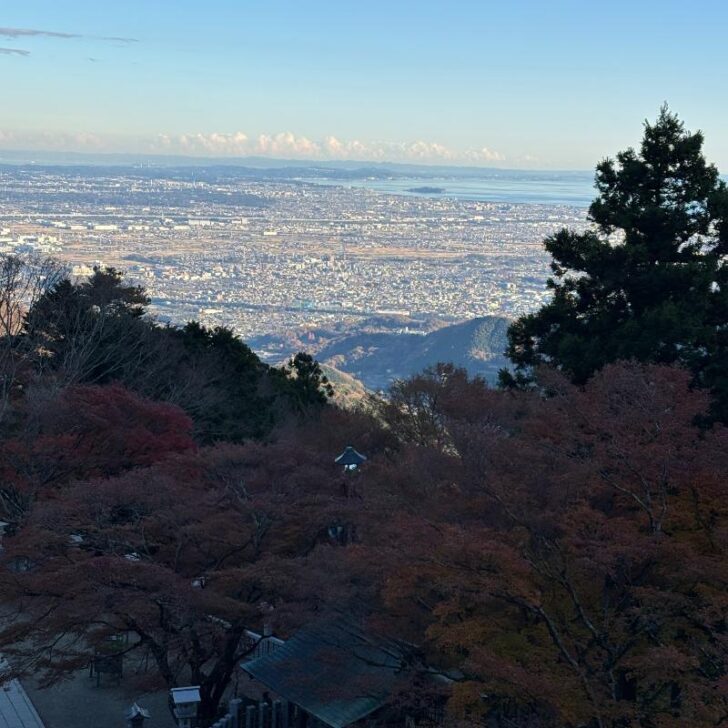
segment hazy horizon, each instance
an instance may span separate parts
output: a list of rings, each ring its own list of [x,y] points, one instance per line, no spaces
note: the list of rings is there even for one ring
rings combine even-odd
[[[351,158],[334,159],[289,158],[282,156],[248,155],[240,156],[210,156],[169,152],[165,153],[155,153],[72,151],[45,149],[9,149],[0,147],[0,164],[18,165],[29,164],[46,166],[79,164],[83,166],[137,166],[147,164],[165,166],[185,166],[186,162],[190,167],[205,166],[279,168],[341,169],[359,170],[376,169],[397,171],[401,169],[408,169],[434,172],[452,170],[461,170],[471,175],[479,172],[490,173],[587,175],[594,176],[594,168],[566,169],[530,167],[515,167],[443,161],[413,161],[409,162],[390,159],[372,160]]]
[[[338,160],[576,171],[592,169],[596,161],[640,141],[643,119],[654,119],[662,102],[668,101],[690,129],[704,129],[707,157],[723,169],[728,168],[728,140],[724,134],[728,103],[718,93],[728,55],[722,36],[728,9],[708,0],[695,3],[644,1],[637,7],[622,0],[598,8],[566,0],[545,4],[532,0],[496,4],[461,0],[446,7],[433,0],[354,6],[322,1],[304,6],[290,1],[239,3],[229,0],[212,0],[203,7],[191,0],[180,0],[173,14],[138,0],[96,7],[78,0],[62,4],[41,0],[32,3],[6,2],[0,15],[0,66],[4,74],[4,113],[0,128],[0,150],[183,155],[228,158],[255,156],[324,162]]]

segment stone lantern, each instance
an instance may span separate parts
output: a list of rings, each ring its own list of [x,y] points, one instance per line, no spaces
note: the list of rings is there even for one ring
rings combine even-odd
[[[138,704],[134,703],[126,713],[125,716],[128,728],[143,728],[145,721],[151,717],[150,712],[140,707]]]
[[[187,687],[174,688],[170,690],[170,696],[175,717],[180,728],[195,728],[198,708],[200,701],[200,690],[199,686],[189,686]]]
[[[343,466],[344,471],[340,482],[341,494],[347,498],[357,497],[356,478],[350,477],[368,458],[351,446],[347,446],[341,454],[333,461],[338,465]],[[330,541],[344,545],[354,540],[354,528],[351,524],[341,523],[334,523],[329,526],[327,534]]]

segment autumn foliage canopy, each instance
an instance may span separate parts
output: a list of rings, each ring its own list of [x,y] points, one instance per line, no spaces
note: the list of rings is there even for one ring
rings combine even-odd
[[[2,636],[3,647],[22,667],[53,681],[84,665],[95,646],[121,631],[135,634],[134,649],[150,649],[160,684],[175,685],[191,676],[202,686],[211,716],[248,648],[244,632],[271,623],[283,635],[324,614],[352,614],[407,646],[409,671],[446,676],[449,715],[453,721],[552,726],[717,726],[726,712],[728,492],[728,434],[719,426],[704,431],[696,423],[709,406],[708,395],[691,390],[687,371],[661,366],[612,365],[579,388],[552,371],[541,371],[539,382],[548,395],[491,390],[452,367],[441,366],[402,384],[378,415],[328,409],[316,420],[281,431],[275,441],[198,448],[190,437],[191,421],[172,406],[146,402],[118,387],[73,387],[28,416],[33,425],[3,443],[4,508],[13,510],[17,532],[5,541],[4,561],[29,567],[3,570],[3,598],[21,611]],[[349,441],[365,442],[370,458],[366,468],[345,482],[331,458]],[[330,525],[346,526],[347,544],[330,539]]]
[[[511,327],[510,348],[516,368],[499,391],[445,363],[393,384],[388,394],[349,411],[329,405],[330,386],[314,358],[300,353],[283,369],[268,367],[227,328],[162,327],[146,315],[147,295],[112,270],[97,270],[87,283],[72,283],[46,263],[35,277],[19,260],[0,260],[0,597],[0,648],[17,676],[32,675],[49,685],[75,674],[123,634],[123,653],[152,666],[136,677],[140,690],[199,684],[201,727],[211,726],[258,634],[271,630],[284,639],[306,624],[344,617],[396,647],[399,682],[394,700],[416,716],[444,713],[447,725],[522,728],[706,728],[728,725],[728,433],[726,429],[726,264],[728,191],[701,155],[702,136],[688,134],[665,109],[638,154],[630,150],[597,170],[600,195],[590,212],[599,229],[578,236],[565,231],[546,242],[554,255],[554,302]],[[367,455],[356,472],[342,472],[333,459],[349,444]],[[617,227],[625,233],[619,246],[611,238]]]

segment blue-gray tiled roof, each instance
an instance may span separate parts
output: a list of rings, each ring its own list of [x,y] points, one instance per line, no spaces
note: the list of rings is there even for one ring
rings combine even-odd
[[[0,684],[0,728],[44,728],[42,721],[25,691],[17,680],[11,680]],[[7,664],[0,656],[0,675],[7,670]]]
[[[395,644],[368,635],[346,619],[305,627],[272,653],[242,664],[244,670],[282,697],[295,704],[333,728],[342,728],[357,721],[386,704],[396,686],[400,664]]]

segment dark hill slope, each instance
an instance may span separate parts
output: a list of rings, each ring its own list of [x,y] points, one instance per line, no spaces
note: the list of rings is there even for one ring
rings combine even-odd
[[[492,316],[474,319],[463,323],[447,326],[423,335],[408,333],[358,333],[333,340],[316,354],[318,360],[356,377],[370,389],[385,389],[393,379],[407,377],[439,362],[451,362],[460,367],[466,368],[471,375],[481,375],[493,383],[499,369],[508,363],[503,354],[506,347],[506,333],[509,322],[506,318]]]

